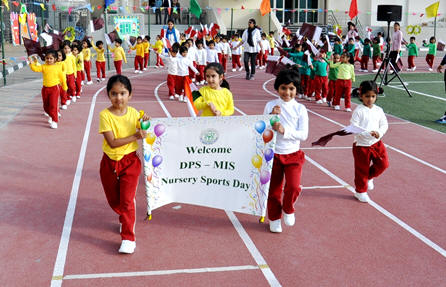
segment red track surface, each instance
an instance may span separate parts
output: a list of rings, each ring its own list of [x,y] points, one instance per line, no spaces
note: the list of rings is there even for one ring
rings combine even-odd
[[[435,250],[370,205],[358,203],[347,188],[305,189],[296,204],[296,226],[285,227],[282,234],[270,234],[267,224],[258,224],[258,218],[241,214],[236,215],[268,266],[250,270],[86,279],[63,279],[64,286],[269,286],[261,270],[269,268],[282,286],[444,286],[446,262],[445,258],[446,232],[444,221],[446,217],[446,156],[444,152],[445,135],[389,116],[390,128],[383,141],[389,145],[390,168],[375,181],[375,190],[370,193],[372,200],[439,246],[440,252]],[[0,176],[0,188],[2,192],[0,231],[3,235],[0,250],[2,260],[0,264],[2,286],[48,286],[52,278],[68,204],[93,95],[105,84],[85,86],[83,97],[64,112],[58,130],[50,130],[42,115],[40,97],[36,97],[0,134],[0,162],[4,169]],[[98,134],[98,112],[110,104],[103,90],[98,94],[86,150],[67,253],[63,260],[65,276],[85,274],[151,271],[258,265],[224,211],[181,204],[181,209],[172,209],[179,204],[172,204],[155,210],[151,223],[145,222],[145,199],[142,179],[137,194],[137,249],[133,255],[121,255],[117,252],[120,242],[118,219],[106,202],[98,174],[101,151],[102,136]],[[320,136],[339,129],[338,125],[323,118],[316,113],[344,125],[349,123],[350,113],[338,112],[312,102],[303,102],[310,111],[310,135],[303,147],[308,159],[304,166],[302,183],[304,187],[342,185],[310,161],[316,162],[347,183],[353,186],[353,161],[351,153],[352,137],[337,137],[328,145],[339,149],[306,149]],[[274,98],[261,88],[272,76],[259,70],[254,81],[244,81],[244,73],[228,73],[236,107],[246,114],[261,114],[266,102]],[[132,78],[134,93],[131,105],[144,110],[153,117],[166,117],[154,95],[154,89],[166,79],[164,71],[150,71]],[[158,94],[172,116],[189,116],[185,104],[167,100],[166,84],[159,86]],[[397,151],[403,151],[436,167],[430,167]],[[273,80],[265,84],[266,90],[273,91]]]

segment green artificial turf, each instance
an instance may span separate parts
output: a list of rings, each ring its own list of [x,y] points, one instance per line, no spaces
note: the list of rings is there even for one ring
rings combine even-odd
[[[446,98],[445,85],[443,81],[443,74],[435,73],[401,73],[400,76],[406,84],[408,89],[412,91],[412,97],[409,96],[399,82],[398,77],[392,80],[388,85],[400,87],[400,89],[391,88],[387,86],[383,86],[385,96],[378,98],[377,105],[381,106],[387,114],[390,114],[400,118],[446,133],[446,124],[439,124],[434,121],[439,118],[446,112]],[[374,80],[375,74],[356,76],[356,82],[352,85],[357,88],[363,80]],[[442,100],[424,96],[414,92],[418,92],[444,99]],[[361,102],[355,97],[353,101],[357,103]],[[380,79],[378,76],[377,82],[379,85]]]

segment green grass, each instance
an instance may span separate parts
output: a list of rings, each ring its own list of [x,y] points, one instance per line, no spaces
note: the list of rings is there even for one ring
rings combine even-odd
[[[413,92],[411,93],[413,97],[409,97],[405,90],[401,90],[387,86],[383,86],[385,96],[378,99],[377,104],[383,108],[386,113],[442,132],[446,134],[446,124],[439,124],[434,121],[439,118],[446,112],[446,101],[445,85],[443,82],[443,74],[435,73],[401,73],[400,76],[407,85],[407,88]],[[353,85],[356,87],[364,80],[374,80],[375,74],[365,75],[357,76],[356,81]],[[389,85],[402,87],[398,78],[394,78]],[[445,100],[437,99],[414,93],[419,92],[441,98]],[[351,101],[359,103],[361,102],[356,98]],[[378,76],[377,82],[379,85],[380,79]]]

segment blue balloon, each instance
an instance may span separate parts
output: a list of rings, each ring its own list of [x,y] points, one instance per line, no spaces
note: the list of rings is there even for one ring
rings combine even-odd
[[[152,163],[152,164],[154,168],[158,166],[162,163],[163,159],[162,156],[158,155],[157,154],[154,158],[153,156]]]
[[[144,154],[144,158],[146,162],[147,161],[148,162],[149,161],[151,157],[151,153],[147,154]]]
[[[255,127],[256,131],[260,134],[262,134],[266,127],[266,125],[264,121],[260,120],[261,121],[257,121],[255,124]]]

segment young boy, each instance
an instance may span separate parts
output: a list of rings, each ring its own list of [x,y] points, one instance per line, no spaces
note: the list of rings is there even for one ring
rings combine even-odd
[[[189,70],[192,70],[194,74],[199,74],[198,70],[194,67],[193,62],[192,60],[191,60],[187,57],[188,53],[188,49],[185,44],[179,48],[180,57],[178,57],[178,63],[177,61],[178,69],[178,73],[176,79],[175,93],[180,96],[178,100],[182,102],[186,102],[187,96],[183,96],[183,92],[184,86],[187,82],[185,77],[189,77]]]
[[[154,48],[156,55],[156,63],[155,68],[165,67],[161,57],[160,56],[163,52],[164,45],[161,39],[161,36],[159,35],[156,36],[156,41],[154,47]]]
[[[261,53],[259,53],[260,57],[259,55],[260,60],[259,63],[260,69],[264,69],[265,68],[268,54],[269,54],[270,48],[269,39],[268,41],[265,33],[262,33],[261,36],[261,41],[262,45],[261,49]]]
[[[122,40],[118,38],[116,38],[114,43],[115,47],[113,48],[108,47],[111,53],[112,51],[114,59],[114,64],[116,71],[117,74],[121,74],[122,72],[122,62],[123,60],[126,64],[127,62],[127,61],[124,50],[121,45],[122,45]]]
[[[373,51],[372,58],[373,68],[372,72],[374,73],[378,72],[378,65],[380,65],[381,61],[381,50],[378,37],[376,37],[373,39],[373,43],[372,47]]]
[[[150,46],[151,48],[150,39],[151,39],[150,36],[146,35],[144,38],[143,42],[144,52],[144,67],[143,69],[144,71],[147,70],[147,66],[149,65],[150,53]]]
[[[361,43],[363,44],[363,53],[361,59],[361,67],[360,72],[368,72],[368,62],[369,60],[372,56],[370,41],[368,38],[364,40],[361,39]]]
[[[274,55],[275,43],[274,35],[274,31],[270,31],[268,36],[267,37],[268,41],[269,39],[270,50],[269,54],[272,55]]]
[[[412,36],[411,38],[410,36],[410,43],[406,45],[406,46],[408,50],[408,66],[407,71],[415,71],[416,69],[415,63],[414,62],[414,58],[417,57],[418,57],[418,48],[415,42],[415,40],[416,38]]]
[[[315,94],[315,99],[317,104],[321,104],[326,102],[326,100],[328,93],[328,79],[327,72],[328,64],[324,59],[326,56],[326,52],[321,49],[319,57],[315,59],[313,63],[313,67],[315,75],[314,82],[315,90],[314,88]]]
[[[199,73],[196,77],[196,83],[202,85],[205,83],[205,79],[204,70],[206,66],[207,62],[207,52],[203,47],[203,40],[197,40],[196,45],[197,45],[196,56],[197,68],[199,72]]]
[[[180,46],[178,43],[174,43],[169,51],[169,57],[163,56],[165,55],[160,55],[160,57],[164,59],[166,61],[167,65],[167,73],[168,71],[167,80],[167,84],[169,92],[169,98],[170,100],[174,100],[175,98],[179,98],[179,95],[175,93],[176,91],[176,85],[178,73],[178,65],[179,57],[178,59],[177,54],[179,51]]]
[[[243,68],[241,64],[240,59],[242,52],[242,47],[237,47],[240,42],[238,34],[234,34],[233,38],[230,44],[232,48],[232,71],[235,72],[238,65],[239,71],[243,70]]]
[[[227,40],[226,36],[222,36],[221,41],[222,62],[221,64],[222,64],[224,71],[225,74],[226,72],[227,67],[227,62],[229,58],[231,55],[231,48]]]
[[[143,41],[141,36],[138,36],[137,38],[137,42],[135,46],[131,47],[131,50],[136,50],[136,54],[134,63],[135,67],[135,73],[142,73],[143,71],[143,66],[144,52],[144,48]]]

